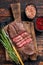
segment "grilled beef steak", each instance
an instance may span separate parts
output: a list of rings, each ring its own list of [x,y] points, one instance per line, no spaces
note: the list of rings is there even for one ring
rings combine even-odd
[[[16,47],[18,51],[19,52],[22,59],[25,60],[27,59],[29,55],[31,55],[35,53],[33,42],[33,40],[30,33],[28,33],[24,27],[22,22],[21,21],[19,22],[20,21],[16,22],[16,21],[12,23],[13,24],[8,25],[8,30],[7,30],[10,37],[12,41]]]

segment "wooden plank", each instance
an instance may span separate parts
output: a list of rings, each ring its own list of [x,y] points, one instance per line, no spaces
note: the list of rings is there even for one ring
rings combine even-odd
[[[5,60],[5,50],[2,44],[0,42],[0,62]],[[2,51],[2,49],[3,49],[3,50]]]
[[[43,62],[40,62],[39,65],[43,65]]]
[[[37,59],[38,51],[36,39],[34,28],[34,24],[32,22],[30,25],[31,29],[31,33],[34,41],[34,43],[36,54],[35,54],[30,57],[32,60],[36,60]]]
[[[41,33],[38,35],[37,35],[36,39],[37,37],[37,41],[38,49],[38,54],[39,56],[43,56],[43,32]]]
[[[31,33],[34,41],[33,40],[34,43],[36,54],[35,54],[31,56],[30,57],[31,60],[36,60],[37,58],[37,49],[38,51],[37,46],[36,38],[34,30],[34,26],[32,22],[27,23],[27,24],[24,22],[25,27],[28,32]],[[31,30],[31,28],[32,28],[32,29]]]
[[[0,8],[0,16],[11,16],[10,11],[9,10],[4,8]]]
[[[11,64],[7,64],[9,63],[5,64],[2,65],[13,65]]]
[[[41,6],[37,5],[36,8],[41,9],[43,9],[43,5],[39,5]]]
[[[37,47],[36,37],[35,33],[34,29],[35,31],[34,27],[34,23],[29,24],[31,25],[31,33],[33,37],[34,43],[36,48],[36,52],[38,50]]]

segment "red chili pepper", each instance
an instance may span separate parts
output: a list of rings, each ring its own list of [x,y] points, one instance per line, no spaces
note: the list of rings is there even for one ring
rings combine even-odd
[[[43,17],[39,17],[38,19],[37,17],[36,26],[38,30],[43,30]]]

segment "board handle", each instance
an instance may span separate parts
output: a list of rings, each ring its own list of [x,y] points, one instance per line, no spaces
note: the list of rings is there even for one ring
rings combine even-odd
[[[14,3],[16,4],[11,4],[11,7],[14,19],[21,19],[21,13],[20,9],[21,11],[20,7],[20,3]]]

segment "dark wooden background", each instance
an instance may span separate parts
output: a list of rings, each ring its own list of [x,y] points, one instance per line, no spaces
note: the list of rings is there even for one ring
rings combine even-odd
[[[35,5],[37,9],[37,13],[36,18],[32,21],[35,22],[36,22],[37,17],[42,16],[43,16],[43,0],[0,0],[0,22],[3,22],[1,23],[6,22],[5,24],[9,24],[8,23],[13,21],[14,20],[12,14],[10,6],[11,2],[12,3],[20,2],[21,4],[21,16],[22,20],[27,20],[29,19],[25,18],[24,10],[26,6],[26,5],[31,3]],[[26,65],[39,65],[41,61],[42,63],[43,61],[43,33],[41,33],[35,30],[37,42],[38,48],[41,49],[41,52],[39,52],[39,56],[40,55],[37,59],[36,61],[32,61],[28,60],[24,62],[25,64]],[[3,46],[2,46],[0,42],[0,65],[17,65],[15,63],[10,61],[6,61],[5,56],[5,50]]]

